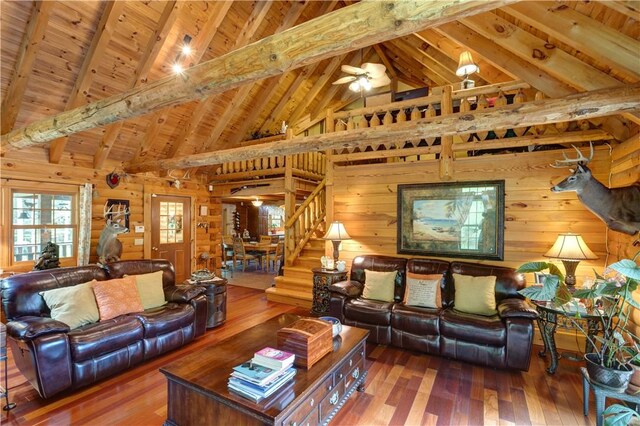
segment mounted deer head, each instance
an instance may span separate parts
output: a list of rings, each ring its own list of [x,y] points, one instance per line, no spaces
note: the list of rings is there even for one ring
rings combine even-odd
[[[117,205],[117,209],[114,211],[115,204],[108,207],[106,202],[103,211],[103,216],[106,220],[105,228],[103,229],[98,241],[97,252],[99,259],[99,263],[104,264],[119,260],[122,252],[122,243],[117,239],[117,235],[128,232],[128,228],[120,223],[130,212],[128,208],[122,208],[122,205]]]
[[[590,143],[590,157],[584,157],[578,148],[574,147],[578,153],[578,158],[570,159],[563,153],[564,160],[557,160],[553,167],[567,167],[571,164],[578,164],[570,176],[551,188],[552,192],[576,191],[579,199],[588,209],[602,220],[612,230],[625,233],[633,236],[640,231],[640,183],[625,187],[609,189],[594,178],[587,165],[593,157],[593,145]]]

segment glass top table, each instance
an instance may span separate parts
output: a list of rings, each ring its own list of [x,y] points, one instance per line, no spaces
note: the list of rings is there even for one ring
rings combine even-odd
[[[593,337],[599,333],[604,329],[607,318],[602,311],[595,308],[585,308],[575,309],[576,304],[557,305],[552,302],[533,301],[539,316],[537,320],[543,341],[544,345],[544,350],[539,352],[539,356],[545,357],[547,353],[551,356],[549,366],[546,370],[549,374],[554,374],[557,369],[558,361],[561,357],[572,360],[582,360],[582,358],[567,354],[560,354],[557,349],[555,339],[555,334],[557,327],[570,330],[584,330],[589,337],[585,342],[585,354],[594,351],[592,343]]]

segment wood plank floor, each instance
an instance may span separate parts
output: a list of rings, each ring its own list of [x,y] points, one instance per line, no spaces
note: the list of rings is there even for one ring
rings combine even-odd
[[[595,424],[593,401],[588,418],[582,415],[582,387],[577,364],[562,359],[556,375],[545,374],[545,360],[533,354],[529,373],[511,372],[484,368],[446,359],[378,345],[368,345],[369,371],[365,392],[354,394],[333,421],[334,425],[518,425],[539,424],[560,425]],[[306,310],[268,301],[262,291],[229,285],[227,322],[188,345],[95,385],[65,396],[43,401],[18,371],[10,358],[8,375],[11,400],[18,404],[11,412],[2,411],[0,425],[161,425],[166,417],[166,380],[158,370],[162,366],[282,313],[291,312],[306,315]]]

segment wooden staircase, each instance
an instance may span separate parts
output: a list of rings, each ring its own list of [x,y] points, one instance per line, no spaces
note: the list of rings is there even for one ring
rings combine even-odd
[[[275,286],[267,289],[266,292],[268,300],[302,307],[310,309],[312,305],[313,291],[313,276],[312,269],[321,266],[320,258],[325,254],[325,240],[320,239],[320,236],[324,234],[324,226],[315,234],[317,235],[309,240],[303,248],[299,256],[294,260],[292,266],[285,265],[283,269],[284,275],[275,277]]]

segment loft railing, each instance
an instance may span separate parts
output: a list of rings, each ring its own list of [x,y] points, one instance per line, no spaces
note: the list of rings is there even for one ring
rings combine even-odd
[[[273,156],[226,163],[219,165],[216,171],[216,175],[212,177],[212,180],[226,180],[241,179],[249,177],[264,176],[284,175],[285,171],[287,158],[290,158],[292,172],[294,176],[318,180],[322,178],[326,171],[325,153],[321,152],[309,152],[284,156]]]
[[[285,225],[285,261],[286,265],[291,266],[298,257],[304,247],[320,226],[320,224],[324,222],[326,214],[326,179],[323,179],[314,190],[287,221]]]

